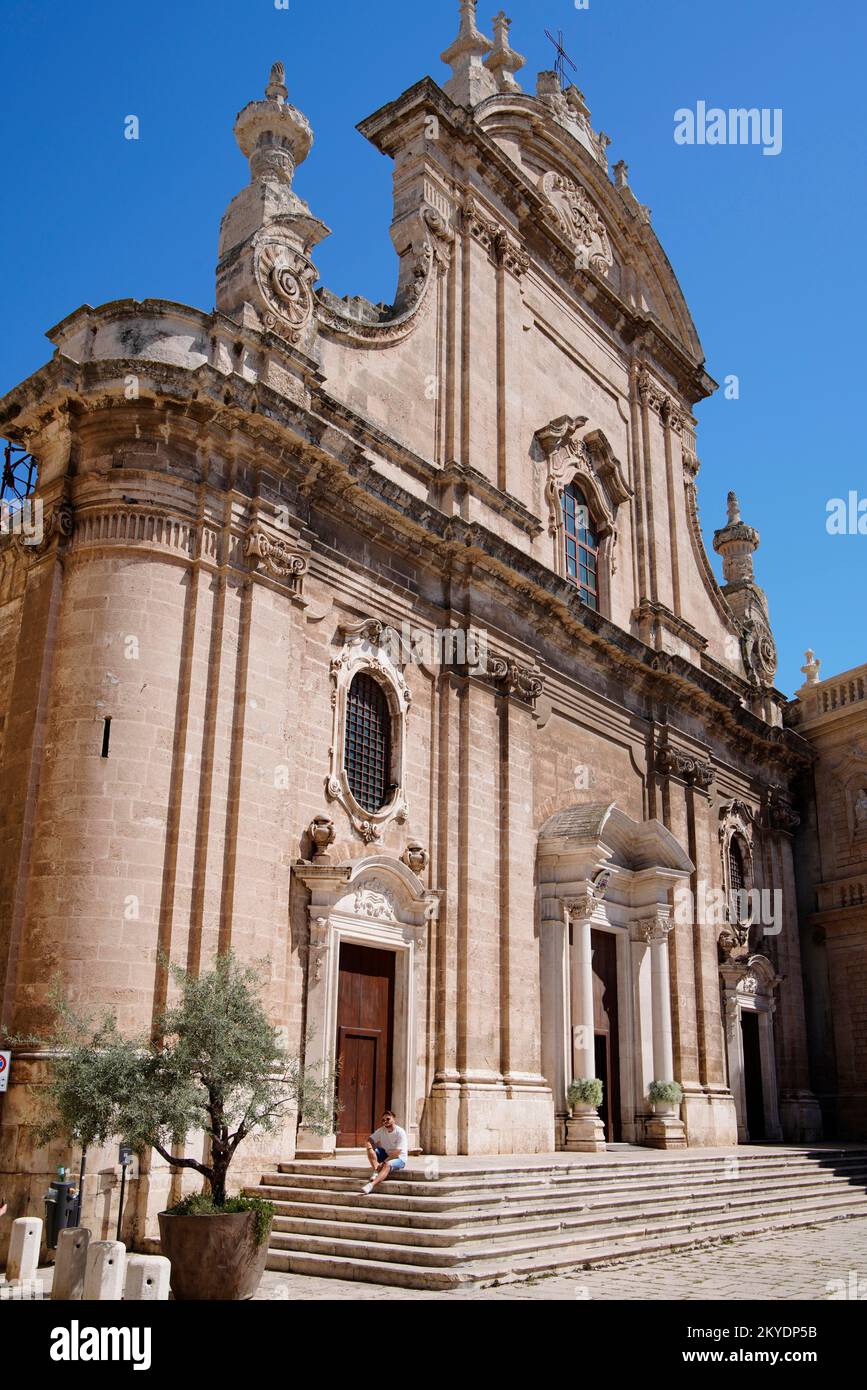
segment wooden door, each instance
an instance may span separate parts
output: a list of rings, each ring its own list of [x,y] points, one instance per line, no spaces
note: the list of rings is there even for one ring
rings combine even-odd
[[[356,1147],[364,1144],[371,1132],[378,1127],[382,1111],[391,1101],[395,954],[390,952],[345,943],[340,946],[339,969],[337,1052],[339,1066],[338,1093],[337,1146]]]
[[[603,1100],[600,1113],[605,1129],[606,1142],[619,1142],[621,1137],[617,977],[616,937],[612,932],[593,930],[591,936],[594,1004],[594,1038],[597,1075],[603,1082]]]

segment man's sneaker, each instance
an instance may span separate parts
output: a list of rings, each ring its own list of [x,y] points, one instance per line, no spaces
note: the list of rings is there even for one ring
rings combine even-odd
[[[362,1189],[363,1193],[368,1194],[372,1193],[373,1187],[373,1182],[369,1182],[364,1185]]]

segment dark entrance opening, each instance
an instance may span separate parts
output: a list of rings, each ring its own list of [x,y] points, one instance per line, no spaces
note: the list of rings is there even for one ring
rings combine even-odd
[[[762,1069],[759,1029],[759,1017],[757,1012],[741,1010],[741,1021],[743,1047],[745,1103],[747,1128],[750,1141],[760,1141],[766,1139]]]
[[[592,930],[591,935],[594,1005],[594,1043],[596,1074],[603,1084],[603,1098],[600,1114],[604,1126],[606,1143],[621,1142],[620,1076],[618,1014],[616,936],[611,932]]]
[[[345,943],[340,946],[339,967],[337,1053],[339,1067],[338,1090],[337,1147],[360,1147],[378,1126],[383,1107],[391,1104],[393,1042],[395,953]]]

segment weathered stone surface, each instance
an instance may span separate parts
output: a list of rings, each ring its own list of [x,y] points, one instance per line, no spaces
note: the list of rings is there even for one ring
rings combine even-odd
[[[125,1301],[167,1301],[169,1297],[171,1268],[170,1261],[162,1256],[150,1256],[133,1254],[127,1256],[124,1295]]]
[[[59,1231],[51,1296],[53,1300],[79,1300],[83,1298],[90,1240],[90,1230],[78,1227]]]
[[[90,1242],[87,1250],[85,1276],[82,1297],[84,1301],[114,1301],[123,1299],[126,1256],[126,1248],[122,1242],[107,1240]]]
[[[35,1279],[38,1267],[40,1246],[42,1235],[42,1220],[34,1217],[21,1217],[12,1222],[6,1268],[6,1277],[9,1282],[20,1281],[27,1281]]]

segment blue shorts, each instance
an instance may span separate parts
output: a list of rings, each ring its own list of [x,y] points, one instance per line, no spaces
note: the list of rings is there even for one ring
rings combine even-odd
[[[375,1148],[376,1159],[381,1163],[387,1160],[392,1172],[402,1170],[405,1166],[405,1160],[401,1158],[388,1159],[387,1150],[377,1145]]]

